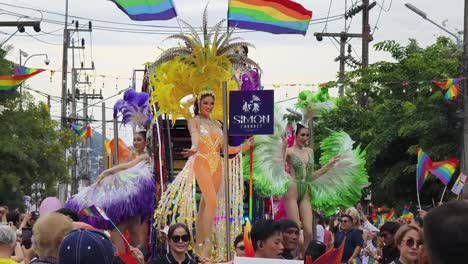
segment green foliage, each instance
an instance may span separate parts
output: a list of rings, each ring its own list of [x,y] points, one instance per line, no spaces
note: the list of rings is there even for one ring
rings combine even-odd
[[[425,48],[420,48],[415,40],[411,40],[407,46],[403,46],[393,41],[386,41],[376,44],[376,49],[390,53],[396,62],[378,62],[370,65],[368,69],[358,69],[347,74],[346,95],[338,104],[337,108],[323,115],[316,130],[316,142],[319,142],[330,133],[326,128],[345,131],[366,150],[366,159],[372,187],[374,203],[398,206],[411,202],[416,203],[416,149],[421,146],[434,161],[443,160],[452,157],[460,157],[460,129],[455,126],[456,103],[450,104],[446,103],[439,88],[431,84],[429,80],[442,80],[460,76],[460,67],[456,57],[456,45],[446,38],[439,38],[436,43]],[[423,204],[431,204],[433,198],[437,201],[440,197],[443,186],[434,176],[425,184],[421,193]],[[363,109],[358,98],[363,92],[368,94],[368,107]]]
[[[0,95],[0,103],[5,109],[0,115],[0,126],[2,130],[0,138],[0,204],[6,204],[11,207],[22,207],[22,195],[31,195],[31,185],[36,182],[44,182],[47,189],[43,193],[43,197],[55,195],[57,181],[66,181],[68,176],[66,161],[64,157],[65,149],[73,143],[74,137],[70,131],[61,132],[58,128],[58,124],[51,119],[48,107],[43,103],[34,103],[32,96],[26,93],[22,98],[22,109],[20,105],[20,96],[18,92]],[[0,58],[0,65],[9,64]]]

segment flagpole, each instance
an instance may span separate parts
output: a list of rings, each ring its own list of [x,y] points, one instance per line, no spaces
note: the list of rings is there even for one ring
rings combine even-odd
[[[229,140],[228,135],[228,96],[227,83],[225,80],[222,84],[223,90],[223,111],[224,115],[223,122],[224,122],[223,127],[224,142],[223,143],[224,149],[223,147],[224,161],[224,172],[225,194],[225,199],[226,229],[226,246],[225,244],[226,251],[226,255],[227,261],[232,261],[231,240],[231,228],[230,224],[231,212],[230,199],[231,201],[230,194],[230,190],[229,185],[230,187],[229,172],[229,154],[228,150],[229,146],[228,141]]]
[[[176,14],[176,20],[179,27],[182,33],[185,35],[185,33],[182,26],[181,26],[178,16],[178,12],[176,7],[172,0],[170,0],[171,3],[173,7]]]
[[[445,185],[445,187],[443,191],[442,196],[440,200],[439,205],[442,204],[444,196],[446,192],[447,188],[448,185]]]
[[[420,199],[419,192],[418,183],[418,179],[416,176],[416,182],[417,194],[417,198],[419,209],[422,210]]]

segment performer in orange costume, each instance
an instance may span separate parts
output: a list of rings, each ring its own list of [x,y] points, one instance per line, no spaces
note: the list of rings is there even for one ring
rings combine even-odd
[[[183,155],[190,157],[184,168],[162,196],[161,201],[156,212],[157,217],[156,220],[159,227],[162,228],[166,225],[178,222],[188,223],[189,227],[195,215],[196,217],[196,247],[197,253],[205,257],[209,257],[211,249],[210,237],[212,233],[213,224],[217,207],[217,194],[222,182],[223,178],[222,162],[220,152],[223,146],[223,133],[221,129],[221,123],[210,118],[214,108],[215,95],[208,90],[200,93],[194,105],[194,118],[188,121],[188,125],[191,136],[192,148],[184,150]],[[194,175],[202,193],[202,198],[199,207],[197,216],[195,201],[192,192],[191,180]],[[238,147],[229,147],[228,153],[233,154],[247,150],[253,143],[253,139],[249,138],[245,143]],[[169,217],[174,220],[167,222]],[[176,214],[178,217],[176,221]]]

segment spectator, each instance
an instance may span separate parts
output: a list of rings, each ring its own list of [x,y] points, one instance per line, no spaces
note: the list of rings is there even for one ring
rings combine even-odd
[[[234,243],[235,251],[235,255],[238,257],[245,257],[245,246],[243,236],[243,234],[239,234],[235,239]]]
[[[333,235],[330,229],[330,224],[333,218],[324,217],[323,220],[325,230],[324,231],[324,243],[328,249],[332,247],[333,247]]]
[[[261,258],[282,259],[282,253],[284,248],[282,243],[281,228],[279,224],[272,220],[262,220],[253,224],[251,232],[251,238],[255,253],[256,258]]]
[[[422,240],[422,232],[420,228],[416,226],[412,225],[402,225],[398,230],[395,235],[395,242],[400,252],[400,257],[394,260],[391,264],[416,264],[418,260],[419,248],[423,243]],[[452,263],[457,263],[456,261]]]
[[[59,264],[112,264],[114,260],[114,249],[112,244],[108,237],[99,231],[78,229],[80,230],[72,230],[63,240],[59,248]]]
[[[16,233],[10,226],[6,225],[0,225],[0,263],[5,264],[16,264],[18,263],[11,259],[12,254],[14,249],[16,245]]]
[[[399,224],[395,222],[386,222],[381,226],[380,231],[380,236],[383,238],[384,242],[384,246],[382,250],[382,257],[379,262],[379,263],[384,264],[388,264],[395,260],[399,258],[400,254],[398,247],[398,246],[395,241],[395,235],[400,227],[400,224]]]
[[[8,223],[12,223],[16,229],[20,229],[19,228],[21,224],[20,218],[20,214],[16,209],[15,211],[9,212],[7,215],[7,221]]]
[[[76,212],[69,208],[65,208],[65,207],[56,211],[56,212],[64,215],[69,217],[73,222],[79,222],[80,220],[79,216]]]
[[[360,253],[363,246],[363,237],[361,231],[354,228],[355,224],[354,225],[353,218],[349,215],[345,214],[341,216],[341,230],[336,235],[334,245],[335,248],[339,248],[344,241],[344,250],[342,258],[342,263],[352,263],[353,259],[360,256]]]
[[[193,256],[188,253],[188,249],[191,239],[189,230],[187,226],[183,224],[179,223],[170,226],[169,230],[167,235],[169,244],[169,252],[165,255],[160,257],[155,260],[151,261],[150,264],[170,264],[174,263],[189,264],[196,264],[197,262]]]
[[[20,229],[25,228],[33,228],[33,227],[35,223],[39,217],[40,216],[38,211],[34,211],[27,214],[26,214],[21,223],[20,228]]]
[[[316,230],[316,240],[320,242],[324,243],[325,231],[323,218],[319,213],[315,212],[314,213],[314,218]]]
[[[299,227],[296,222],[292,220],[287,218],[282,219],[277,221],[277,223],[281,229],[283,250],[282,257],[284,259],[298,259],[298,247],[299,231],[300,233]]]
[[[424,234],[425,248],[427,251],[429,257],[430,263],[435,264],[462,263],[468,263],[468,201],[464,200],[459,201],[451,201],[429,211],[424,218]]]
[[[361,230],[362,228],[361,224],[362,224],[361,218],[361,214],[355,207],[351,207],[346,209],[345,214],[351,216],[353,220],[353,228],[356,229]]]
[[[33,234],[32,239],[34,252],[39,256],[30,262],[29,263],[30,256],[25,253],[25,264],[31,263],[32,264],[53,264],[57,263],[60,243],[61,243],[65,236],[73,230],[73,226],[71,220],[67,216],[57,213],[50,213],[38,219],[33,228]]]

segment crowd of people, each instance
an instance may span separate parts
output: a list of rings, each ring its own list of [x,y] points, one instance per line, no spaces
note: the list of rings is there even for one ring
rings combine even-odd
[[[392,264],[429,264],[468,263],[468,200],[458,200],[443,204],[427,212],[421,212],[422,220],[405,223],[400,219],[391,219],[377,228],[370,223],[362,211],[350,208],[339,213],[334,217],[329,218],[316,214],[315,221],[318,236],[307,245],[303,244],[302,228],[295,221],[286,218],[278,220],[261,220],[254,223],[250,233],[250,238],[256,258],[301,260],[310,255],[315,260],[327,251],[336,248],[344,247],[341,263],[357,263],[355,259],[366,259],[367,263]],[[97,263],[126,263],[119,255],[108,234],[98,229],[84,229],[77,224],[78,216],[70,209],[63,209],[39,216],[37,212],[22,214],[3,205],[0,210],[2,223],[0,227],[0,263],[10,264],[19,263],[31,264],[72,263],[80,264]],[[186,225],[179,223],[170,226],[167,232],[167,251],[149,260],[138,247],[130,249],[137,263],[164,264],[175,263],[211,263],[208,258],[196,255],[193,249],[191,233]],[[245,257],[246,246],[243,233],[238,235],[232,245],[237,257]]]

